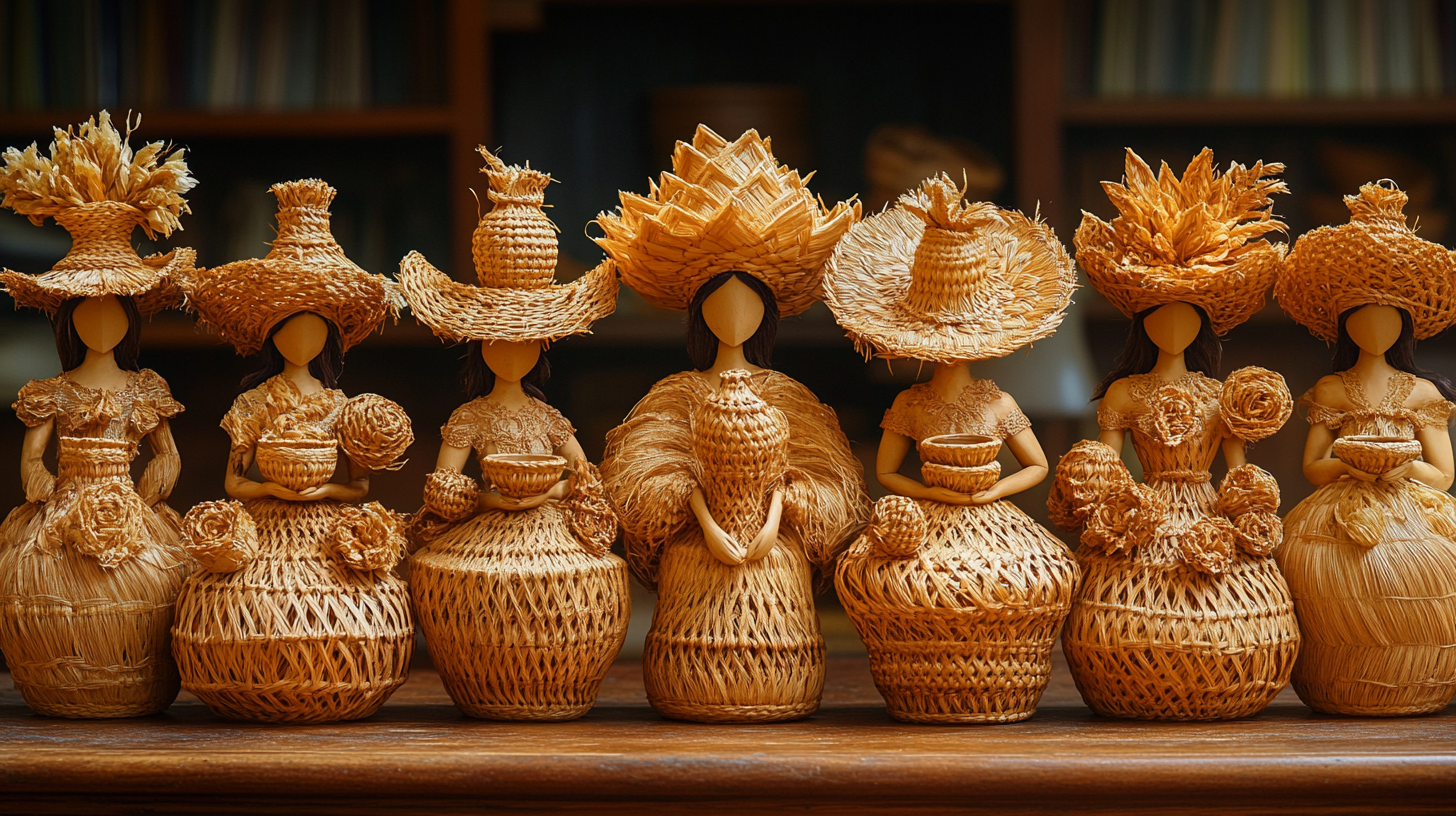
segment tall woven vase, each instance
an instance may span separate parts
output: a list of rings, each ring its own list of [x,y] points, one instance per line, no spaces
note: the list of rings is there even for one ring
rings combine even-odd
[[[734,566],[723,563],[709,552],[697,528],[667,544],[660,565],[657,603],[643,658],[648,701],[664,716],[703,722],[766,722],[792,720],[812,714],[818,707],[824,680],[825,647],[813,601],[812,576],[808,560],[789,530],[784,530],[768,556]],[[699,468],[698,478],[714,520],[733,538],[746,546],[765,523],[772,491],[781,486],[786,469],[788,426],[785,416],[751,391],[749,372],[734,370],[721,374],[721,385],[692,415],[692,437]]]
[[[177,697],[180,677],[170,655],[170,630],[177,595],[192,565],[171,535],[159,529],[162,519],[145,507],[131,484],[130,467],[137,446],[122,440],[62,437],[59,443],[57,485],[47,505],[27,505],[8,518],[4,537],[12,543],[0,553],[0,637],[9,669],[27,704],[41,715],[74,718],[138,717],[162,711]],[[117,536],[105,551],[85,545],[109,535]]]

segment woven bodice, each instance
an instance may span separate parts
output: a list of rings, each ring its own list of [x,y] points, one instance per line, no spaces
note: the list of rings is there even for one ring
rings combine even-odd
[[[1336,431],[1339,436],[1372,435],[1414,439],[1417,429],[1428,426],[1444,427],[1449,423],[1454,404],[1441,398],[1413,409],[1405,405],[1416,385],[1416,377],[1404,372],[1396,372],[1390,379],[1385,396],[1375,405],[1369,401],[1359,378],[1351,369],[1339,373],[1348,401],[1354,407],[1342,410],[1323,405],[1315,401],[1312,390],[1301,397],[1300,404],[1306,407],[1310,424],[1322,423]]]
[[[480,397],[457,408],[441,431],[443,441],[449,446],[472,449],[481,457],[493,453],[528,454],[552,454],[575,434],[575,430],[568,420],[553,407],[537,399],[531,399],[519,408],[509,408],[485,397]]]
[[[788,467],[789,425],[784,413],[761,398],[751,387],[752,374],[744,370],[731,370],[721,373],[721,386],[696,407],[690,416],[693,449],[699,466],[698,479],[712,515],[728,533],[747,541],[762,527],[767,514],[769,493],[781,486]]]
[[[992,380],[974,378],[953,401],[947,401],[928,383],[917,384],[906,391],[886,413],[881,424],[882,428],[918,441],[931,436],[956,433],[981,435],[1004,440],[1030,427],[1030,422],[1018,407],[1003,417],[997,417],[992,404],[1004,394]]]
[[[1111,409],[1104,401],[1098,412],[1099,426],[1104,430],[1129,430],[1132,435],[1132,443],[1149,481],[1156,480],[1159,475],[1206,475],[1227,432],[1219,411],[1220,382],[1196,372],[1192,372],[1175,381],[1167,383],[1154,373],[1129,376],[1129,395],[1136,408],[1126,413]]]
[[[325,389],[305,396],[290,379],[280,373],[238,397],[220,425],[231,437],[234,448],[254,446],[265,432],[285,435],[302,431],[313,432],[324,437],[332,437],[335,423],[346,398],[341,390]]]
[[[116,391],[91,388],[75,382],[65,374],[52,378],[32,381],[22,388],[13,407],[20,419],[30,428],[54,419],[56,436],[65,437],[112,440],[130,443],[134,453],[136,444],[164,420],[182,412],[183,406],[173,399],[165,381],[150,369],[128,373],[126,386]]]

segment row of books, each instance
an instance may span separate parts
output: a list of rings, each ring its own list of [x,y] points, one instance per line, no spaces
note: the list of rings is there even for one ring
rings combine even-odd
[[[1074,96],[1120,97],[1149,96],[1346,97],[1414,97],[1456,93],[1456,0],[1075,0],[1069,4],[1068,93]]]
[[[348,108],[437,105],[444,101],[443,42],[446,38],[442,0],[0,0],[0,110],[119,107],[223,109]]]

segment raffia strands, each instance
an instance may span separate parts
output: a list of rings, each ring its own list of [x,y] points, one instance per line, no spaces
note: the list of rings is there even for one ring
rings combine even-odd
[[[410,419],[400,405],[379,395],[367,393],[350,398],[342,407],[335,427],[340,448],[357,464],[371,471],[396,470],[405,463],[398,461],[414,439]]]
[[[325,552],[324,544],[341,520],[341,504],[328,500],[308,503],[261,499],[247,505],[259,533],[258,556],[239,570],[224,575],[204,570],[192,575],[178,600],[172,645],[184,686],[219,715],[230,719],[304,723],[358,719],[373,714],[405,680],[414,642],[407,587],[401,580],[389,574],[356,571]]]
[[[1266,294],[1278,274],[1287,248],[1258,239],[1287,226],[1272,215],[1272,194],[1289,192],[1285,183],[1272,177],[1285,169],[1280,164],[1256,162],[1250,169],[1235,163],[1221,176],[1214,169],[1212,151],[1206,148],[1192,160],[1180,180],[1164,162],[1157,176],[1131,149],[1127,150],[1125,183],[1103,182],[1102,187],[1120,214],[1110,224],[1085,211],[1075,238],[1078,260],[1096,290],[1129,317],[1144,309],[1172,302],[1187,302],[1206,310],[1212,329],[1220,336],[1262,308]]]
[[[595,222],[605,234],[596,240],[616,262],[624,281],[653,305],[680,311],[686,310],[700,285],[725,271],[745,271],[765,282],[774,293],[781,316],[800,314],[818,299],[824,264],[840,238],[862,213],[859,202],[842,202],[827,210],[810,192],[797,171],[777,164],[768,141],[751,129],[731,143],[701,124],[691,143],[679,142],[673,156],[673,173],[663,173],[646,196],[623,192],[617,212],[600,214]]]
[[[1409,312],[1417,339],[1430,338],[1456,323],[1456,256],[1439,244],[1419,238],[1407,223],[1403,209],[1409,197],[1389,180],[1362,185],[1359,194],[1343,198],[1352,215],[1348,224],[1316,228],[1297,239],[1275,287],[1275,296],[1282,308],[1315,336],[1330,343],[1337,339],[1339,314],[1354,307],[1370,304],[1390,305]]]
[[[985,203],[965,203],[960,189],[946,175],[926,180],[920,188],[903,196],[894,208],[856,223],[836,248],[826,268],[824,289],[826,302],[862,354],[950,362],[999,357],[1054,333],[1071,301],[1077,275],[1071,258],[1046,223]]]

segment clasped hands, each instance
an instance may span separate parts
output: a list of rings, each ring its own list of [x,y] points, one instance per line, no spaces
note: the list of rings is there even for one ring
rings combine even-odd
[[[1375,474],[1360,470],[1346,463],[1346,473],[1340,478],[1350,478],[1365,482],[1393,482],[1403,478],[1411,478],[1416,464],[1413,460],[1380,474]]]
[[[739,542],[722,528],[712,516],[701,488],[695,487],[690,498],[690,505],[703,530],[706,546],[714,558],[729,566],[737,566],[747,562],[759,560],[769,555],[777,542],[783,507],[783,489],[773,491],[765,524],[753,539],[745,545]]]
[[[578,459],[566,472],[567,478],[559,481],[545,492],[529,497],[515,498],[502,495],[496,490],[482,492],[477,506],[483,510],[496,510],[515,512],[536,508],[550,500],[563,500],[571,496],[575,489],[577,477],[583,466],[584,460]]]

